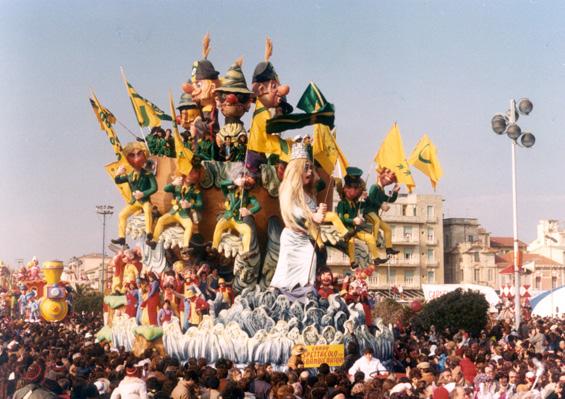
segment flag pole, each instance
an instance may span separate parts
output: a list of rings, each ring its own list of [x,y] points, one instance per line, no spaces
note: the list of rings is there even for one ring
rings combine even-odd
[[[134,112],[137,120],[137,113],[135,109],[135,107],[131,98],[129,90],[128,83],[123,66],[120,66],[120,70],[122,79],[125,85],[127,93],[128,93],[128,97],[130,97],[130,101],[132,102],[132,107],[134,108]],[[151,153],[142,127],[141,125],[139,126],[142,137],[145,144],[150,155]],[[138,123],[139,125],[139,120]]]

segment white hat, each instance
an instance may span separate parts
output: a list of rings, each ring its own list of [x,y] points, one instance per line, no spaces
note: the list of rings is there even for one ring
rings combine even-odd
[[[397,384],[390,390],[390,394],[396,393],[400,393],[405,391],[411,389],[411,384],[406,382],[407,383],[401,383]]]
[[[85,335],[85,338],[88,339],[93,337],[93,335],[89,332],[88,331]]]

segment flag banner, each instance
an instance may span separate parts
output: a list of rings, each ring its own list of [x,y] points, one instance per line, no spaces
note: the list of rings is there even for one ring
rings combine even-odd
[[[171,121],[172,118],[150,101],[139,95],[130,83],[126,81],[127,90],[139,125],[142,127],[151,127],[160,126],[162,120]]]
[[[437,150],[435,146],[431,141],[427,134],[424,134],[414,149],[409,160],[409,164],[412,165],[418,169],[430,179],[432,186],[435,190],[438,182],[443,175],[443,171],[437,155]]]
[[[395,173],[399,184],[404,184],[411,193],[415,185],[405,154],[399,129],[397,123],[395,122],[385,138],[379,150],[374,159],[379,167],[386,167]]]
[[[316,85],[311,82],[302,95],[296,107],[306,112],[301,114],[297,113],[276,116],[267,121],[267,133],[279,133],[287,130],[298,129],[311,125],[318,124],[322,124],[333,128],[335,120],[335,110],[333,105],[327,101]]]
[[[105,165],[105,169],[119,191],[126,204],[130,204],[132,196],[129,184],[115,184],[114,177],[115,179],[117,169],[121,166],[126,167],[126,173],[130,173],[134,170],[127,162],[124,157],[124,159],[113,162],[109,164]]]
[[[92,97],[90,98],[90,102],[94,112],[99,122],[101,130],[102,130],[106,133],[111,144],[113,148],[118,161],[124,160],[123,148],[112,126],[116,122],[116,118],[108,109],[101,105],[101,104],[93,92],[92,93]]]
[[[325,172],[332,176],[337,161],[343,175],[346,175],[346,168],[348,167],[348,163],[343,153],[339,147],[333,134],[328,126],[321,124],[315,124],[314,127],[313,152],[314,159],[318,162]]]
[[[182,139],[179,132],[178,127],[176,120],[176,114],[174,102],[173,98],[171,93],[169,94],[170,102],[170,107],[172,118],[173,132],[177,165],[177,172],[184,175],[188,175],[192,169],[192,161],[193,155],[192,151],[184,146]]]
[[[249,134],[248,147],[247,145],[248,150],[269,154],[277,154],[282,161],[289,163],[292,143],[291,140],[282,139],[280,136],[276,135],[267,134],[266,127],[271,117],[271,114],[269,110],[263,106],[261,102],[257,99],[256,104],[256,109],[253,115]]]

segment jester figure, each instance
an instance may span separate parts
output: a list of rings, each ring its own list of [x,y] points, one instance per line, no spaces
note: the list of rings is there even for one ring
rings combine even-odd
[[[127,243],[125,239],[127,220],[134,214],[140,211],[144,212],[146,234],[148,240],[152,240],[152,227],[153,223],[152,206],[150,201],[151,195],[157,191],[157,183],[154,175],[147,163],[148,155],[148,151],[145,145],[139,142],[130,142],[124,148],[124,152],[127,161],[133,169],[132,173],[126,174],[126,168],[122,165],[117,169],[115,179],[115,184],[128,184],[132,195],[130,202],[120,213],[119,218],[118,239],[111,239],[112,243],[123,246]]]
[[[400,187],[397,183],[396,175],[389,168],[379,168],[378,172],[377,183],[371,186],[363,212],[365,218],[372,226],[372,233],[375,240],[378,236],[379,229],[383,231],[386,251],[386,255],[394,255],[400,252],[392,248],[392,234],[390,226],[379,217],[379,210],[386,211],[390,208],[389,204],[396,201]],[[385,192],[385,187],[394,183],[392,194],[388,196]]]
[[[179,103],[177,107],[179,111],[178,124],[182,126],[184,130],[181,134],[184,147],[189,149],[193,152],[197,151],[194,144],[194,138],[191,133],[191,130],[196,119],[200,117],[200,109],[196,103],[192,100],[192,96],[188,93],[182,92]]]
[[[225,118],[225,123],[216,136],[216,143],[219,148],[219,160],[224,161],[236,161],[245,159],[246,144],[247,138],[247,133],[241,118],[250,108],[253,93],[248,89],[244,74],[241,68],[243,60],[240,57],[228,70],[226,74],[223,78],[221,87],[215,90],[217,104]]]
[[[225,197],[225,211],[223,216],[217,223],[214,230],[212,247],[217,250],[223,233],[229,230],[236,230],[239,234],[241,238],[243,247],[243,256],[249,255],[252,236],[252,230],[250,226],[244,222],[243,218],[253,215],[260,211],[261,207],[259,203],[254,196],[250,195],[244,186],[245,182],[244,177],[239,177],[234,181],[227,179],[221,182],[221,188]]]
[[[361,177],[363,173],[361,169],[354,167],[348,167],[346,170],[347,174],[344,178],[343,196],[337,207],[337,212],[344,225],[350,230],[348,244],[348,254],[352,268],[358,267],[355,261],[355,242],[352,237],[358,238],[366,243],[372,260],[376,264],[384,263],[387,259],[379,259],[377,246],[375,237],[370,233],[363,231],[362,226],[365,222],[363,215],[364,208],[366,202],[364,198],[365,183]]]
[[[171,224],[178,223],[184,228],[183,243],[183,248],[188,248],[189,246],[193,231],[193,223],[198,222],[199,218],[198,213],[203,209],[202,195],[196,183],[197,183],[199,174],[195,172],[187,175],[182,175],[174,179],[172,183],[165,186],[164,191],[173,194],[173,205],[170,211],[159,218],[155,227],[153,239],[146,242],[154,250],[157,243],[165,227]]]

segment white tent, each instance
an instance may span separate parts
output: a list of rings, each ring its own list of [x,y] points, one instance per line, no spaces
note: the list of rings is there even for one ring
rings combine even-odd
[[[565,285],[551,290],[543,292],[535,296],[529,301],[532,308],[532,314],[543,317],[553,316],[551,315],[557,316],[565,313]]]

